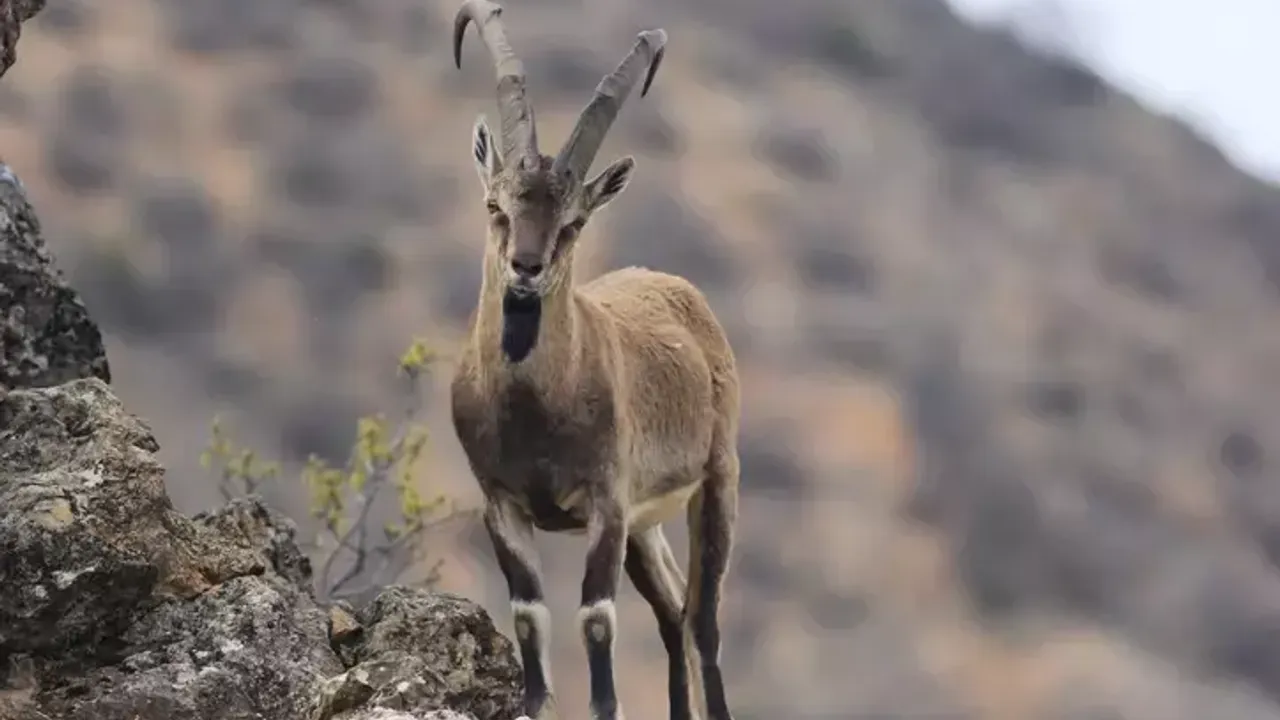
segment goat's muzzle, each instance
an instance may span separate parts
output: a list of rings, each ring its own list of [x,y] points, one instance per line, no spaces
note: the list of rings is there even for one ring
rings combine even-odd
[[[511,273],[508,278],[504,302],[504,313],[514,303],[520,305],[540,302],[541,290],[538,280],[533,277],[516,273]]]

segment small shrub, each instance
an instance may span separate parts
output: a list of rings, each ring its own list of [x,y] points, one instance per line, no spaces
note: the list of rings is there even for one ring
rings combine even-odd
[[[334,466],[312,454],[301,471],[301,480],[310,493],[310,514],[317,528],[312,541],[301,543],[317,569],[315,579],[317,595],[324,601],[351,598],[400,579],[407,568],[421,565],[425,560],[422,539],[428,530],[462,515],[444,495],[423,495],[415,481],[414,467],[426,452],[429,434],[418,418],[420,381],[435,357],[422,340],[415,341],[400,359],[398,372],[408,386],[405,396],[413,399],[394,421],[378,413],[358,419],[355,438],[346,465]],[[214,419],[210,444],[201,457],[202,466],[218,473],[221,494],[228,500],[239,495],[258,493],[266,484],[278,481],[281,473],[279,464],[262,460],[253,450],[235,446],[218,420]],[[391,494],[398,504],[394,519],[375,530],[374,507]],[[429,586],[438,580],[440,564],[437,560],[418,581]]]
[[[224,501],[229,501],[238,496],[257,494],[261,486],[278,478],[280,471],[279,463],[261,461],[254,450],[236,446],[224,429],[220,418],[215,417],[211,425],[211,441],[201,455],[200,463],[206,470],[212,470],[216,464],[219,477],[219,491]]]
[[[769,125],[762,129],[754,141],[753,153],[767,161],[771,166],[790,178],[810,182],[831,182],[837,179],[839,172],[839,160],[820,131],[810,128]]]
[[[815,59],[831,68],[846,79],[852,81],[868,78],[878,78],[888,75],[890,70],[888,61],[876,50],[860,30],[851,24],[837,21],[833,23],[823,22],[814,27],[811,49]]]

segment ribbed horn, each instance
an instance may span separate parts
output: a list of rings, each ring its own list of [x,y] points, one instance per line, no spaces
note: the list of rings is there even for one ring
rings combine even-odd
[[[521,156],[535,160],[538,156],[536,129],[533,110],[526,96],[524,67],[508,43],[501,17],[503,7],[489,0],[465,0],[455,17],[453,33],[453,53],[456,67],[461,68],[461,46],[468,24],[474,21],[481,37],[491,54],[496,70],[502,156],[508,164]]]
[[[584,108],[571,134],[556,158],[554,167],[559,171],[571,171],[576,178],[583,181],[616,116],[633,88],[647,68],[641,96],[646,95],[653,81],[664,54],[667,35],[662,28],[641,32],[630,52],[613,71],[601,80],[590,103]]]

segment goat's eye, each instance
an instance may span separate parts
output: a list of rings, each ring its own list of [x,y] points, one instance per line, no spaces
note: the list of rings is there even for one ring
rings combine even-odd
[[[491,218],[494,223],[503,224],[507,221],[507,217],[500,207],[496,202],[489,201],[486,206]]]
[[[576,237],[586,222],[582,219],[578,219],[562,227],[559,233],[559,240],[564,241]]]

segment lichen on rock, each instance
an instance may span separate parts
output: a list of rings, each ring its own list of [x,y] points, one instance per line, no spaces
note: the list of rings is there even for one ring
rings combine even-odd
[[[425,710],[434,707],[465,707],[478,720],[510,720],[519,714],[521,703],[521,675],[512,642],[499,632],[486,612],[473,602],[452,595],[393,585],[383,591],[358,614],[364,629],[353,649],[352,658],[358,666],[400,653],[406,653],[422,661],[425,672],[418,674],[429,681],[415,691],[421,698],[415,706]]]
[[[17,176],[7,165],[0,163],[0,385],[12,388],[49,386],[79,378],[96,377],[110,383],[111,376],[100,330],[90,317],[79,294],[69,286],[47,249],[38,219]],[[0,14],[4,13],[6,0],[0,0]]]
[[[295,585],[277,575],[236,577],[193,601],[164,603],[139,619],[123,636],[126,656],[111,664],[59,683],[44,695],[44,708],[56,716],[76,720],[126,720],[160,718],[202,720],[218,718],[294,718],[310,700],[310,689],[320,675],[341,672],[341,664],[323,642],[323,615]]]
[[[377,718],[511,720],[519,714],[519,669],[512,646],[480,607],[462,598],[405,587],[387,587],[365,608],[321,607],[314,599],[310,564],[294,542],[294,524],[253,498],[236,500],[217,510],[187,518],[173,508],[164,489],[164,470],[153,455],[159,447],[145,423],[128,413],[103,381],[83,378],[55,387],[8,391],[0,399],[0,627],[0,695],[0,709],[15,717],[55,717],[70,720],[294,720],[370,720]]]
[[[101,643],[114,641],[137,613],[168,597],[192,597],[229,578],[261,571],[262,561],[242,546],[223,540],[174,510],[164,489],[164,471],[153,455],[159,446],[145,425],[127,413],[102,380],[88,379],[40,390],[9,392],[0,405],[0,558],[0,657],[13,653],[68,657]]]

